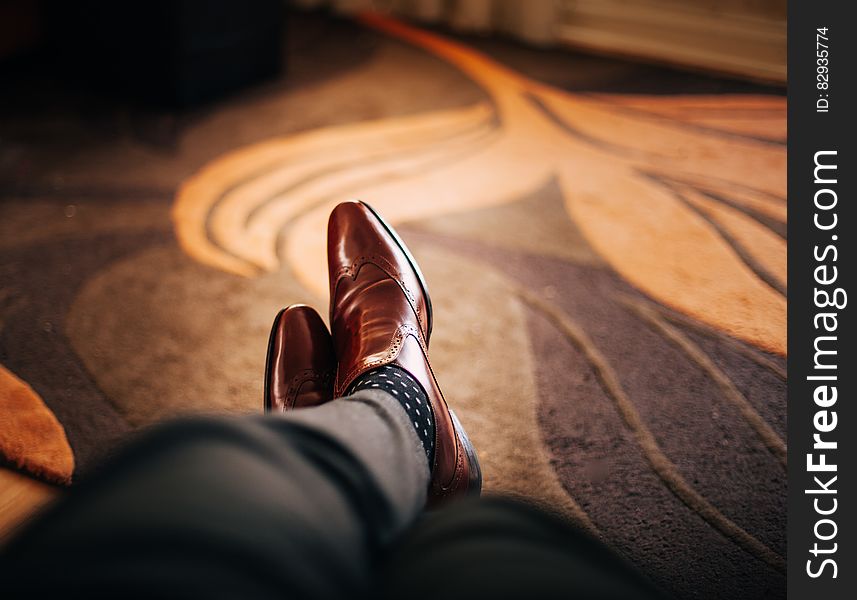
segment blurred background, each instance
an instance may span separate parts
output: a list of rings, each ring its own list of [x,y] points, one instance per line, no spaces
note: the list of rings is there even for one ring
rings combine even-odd
[[[784,85],[786,76],[786,3],[782,0],[537,0],[525,2],[512,0],[293,0],[290,5],[307,10],[327,7],[336,14],[346,15],[374,9],[459,32],[508,37],[539,47],[566,47],[707,71]],[[253,0],[249,2],[154,1],[132,7],[91,0],[73,4],[43,0],[4,0],[0,5],[0,61],[47,48],[66,58],[66,67],[86,58],[100,65],[76,64],[76,71],[130,85],[133,81],[160,84],[163,100],[186,103],[276,72],[280,56],[275,47],[282,42],[282,18],[286,3],[279,0]],[[151,86],[138,85],[133,92],[152,96]],[[205,70],[217,66],[218,76]]]
[[[342,200],[361,197],[395,223],[428,277],[436,313],[431,358],[444,390],[481,454],[486,490],[549,505],[614,548],[678,598],[760,598],[785,596],[786,126],[786,2],[766,0],[331,0],[186,0],[137,3],[0,0],[0,542],[48,500],[63,494],[135,430],[181,414],[260,411],[267,332],[279,307],[302,301],[328,313],[324,233],[329,210]]]

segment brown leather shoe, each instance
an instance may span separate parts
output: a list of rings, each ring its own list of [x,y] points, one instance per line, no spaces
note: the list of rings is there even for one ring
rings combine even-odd
[[[449,409],[440,390],[428,360],[428,348],[432,325],[431,303],[424,279],[413,257],[393,229],[367,203],[347,202],[336,206],[328,223],[328,263],[330,279],[331,325],[338,363],[334,389],[335,398],[341,396],[360,374],[382,365],[396,365],[406,370],[422,384],[430,400],[435,419],[435,450],[429,489],[429,505],[438,504],[448,499],[466,494],[478,494],[481,489],[481,473],[476,453],[454,413]]]
[[[307,305],[293,305],[280,311],[274,321],[269,341],[265,372],[265,385],[264,402],[265,412],[280,412],[297,408],[319,405],[332,399],[332,388],[336,362],[331,336],[319,314]]]

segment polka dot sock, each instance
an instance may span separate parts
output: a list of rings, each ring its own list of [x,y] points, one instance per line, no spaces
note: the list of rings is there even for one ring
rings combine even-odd
[[[433,463],[434,455],[435,421],[433,413],[425,391],[421,384],[405,370],[399,367],[391,365],[386,365],[366,372],[359,376],[348,390],[347,395],[362,390],[370,390],[374,389],[386,392],[396,398],[408,415],[412,425],[417,433],[425,451],[430,467]]]

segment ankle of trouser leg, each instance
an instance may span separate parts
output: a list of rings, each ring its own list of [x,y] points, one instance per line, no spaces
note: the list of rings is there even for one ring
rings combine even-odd
[[[429,465],[433,464],[435,448],[435,420],[432,408],[427,394],[421,384],[406,370],[394,365],[384,365],[363,373],[357,377],[349,387],[349,393],[365,390],[377,390],[385,392],[393,396],[406,413],[423,447]]]

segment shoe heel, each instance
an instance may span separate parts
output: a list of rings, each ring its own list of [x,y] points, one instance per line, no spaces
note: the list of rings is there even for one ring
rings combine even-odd
[[[481,469],[475,448],[470,441],[462,425],[454,411],[450,409],[450,415],[457,435],[464,449],[469,467],[469,475],[466,490],[467,495],[472,496],[477,496],[481,495],[482,479]]]

